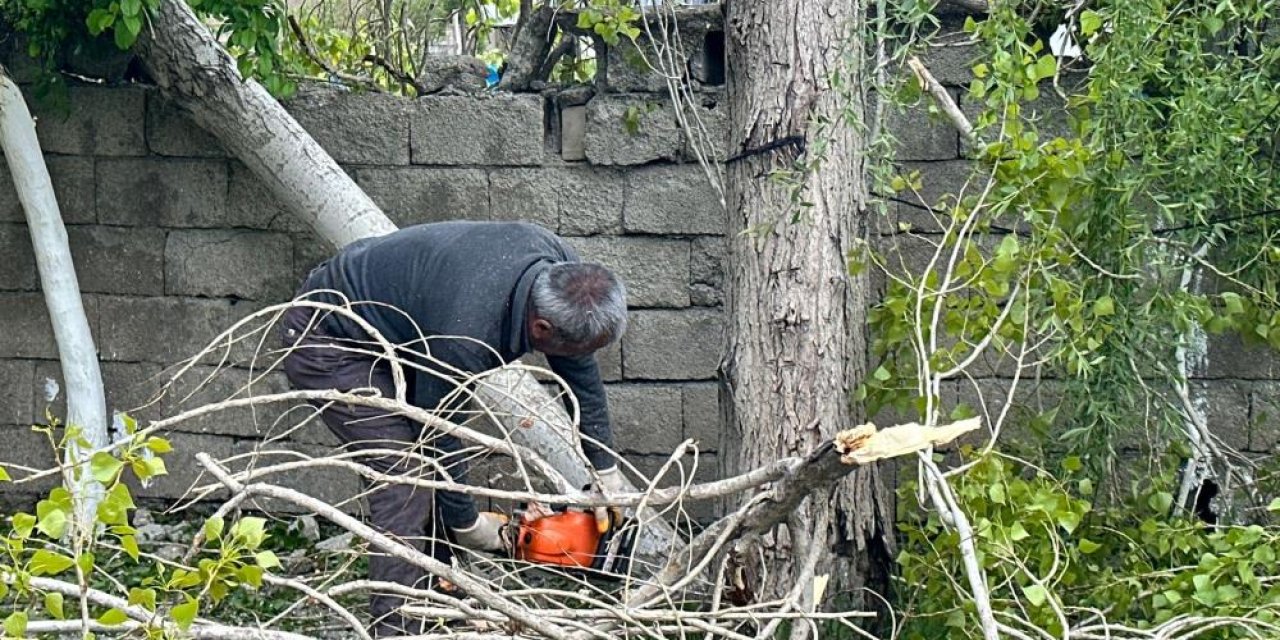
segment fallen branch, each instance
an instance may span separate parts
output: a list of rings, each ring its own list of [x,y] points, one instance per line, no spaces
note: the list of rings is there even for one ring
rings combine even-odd
[[[907,63],[916,76],[922,88],[926,90],[958,131],[973,145],[979,142],[972,125],[951,96],[946,90],[934,77],[917,57],[912,56],[907,59]]]

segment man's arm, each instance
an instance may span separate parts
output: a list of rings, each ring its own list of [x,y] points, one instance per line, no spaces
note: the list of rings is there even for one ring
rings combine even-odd
[[[580,431],[584,436],[582,450],[595,469],[602,470],[614,468],[617,463],[614,455],[605,449],[613,449],[612,431],[605,390],[601,380],[597,363],[593,354],[576,357],[546,356],[550,369],[564,379],[578,401],[580,412]]]

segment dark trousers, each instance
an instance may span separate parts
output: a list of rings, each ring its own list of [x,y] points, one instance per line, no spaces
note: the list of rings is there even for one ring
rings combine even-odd
[[[349,391],[353,389],[375,387],[386,397],[395,397],[390,366],[369,356],[337,348],[340,342],[309,325],[314,310],[296,306],[283,317],[283,336],[286,347],[293,347],[283,363],[286,375],[294,389]],[[372,526],[448,564],[452,555],[436,513],[433,491],[401,484],[365,485]],[[363,406],[331,404],[320,413],[324,423],[344,444],[345,450],[396,449],[425,453],[422,426],[402,416]],[[422,569],[388,556],[376,553],[369,558],[369,576],[371,580],[392,582],[418,588],[431,588],[432,583]],[[375,593],[370,599],[370,612],[374,619],[373,632],[376,637],[422,632],[396,613],[404,598],[392,595]],[[394,455],[384,456],[369,455],[359,461],[380,473],[432,477],[431,471],[422,463]]]

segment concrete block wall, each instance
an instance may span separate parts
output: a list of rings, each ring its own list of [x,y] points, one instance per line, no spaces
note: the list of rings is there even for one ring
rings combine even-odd
[[[882,194],[883,215],[876,215],[871,226],[873,239],[891,263],[919,274],[933,253],[931,242],[943,231],[926,207],[961,192],[972,193],[975,187],[970,181],[974,167],[967,148],[953,127],[943,117],[928,114],[928,96],[915,104],[900,110],[890,109],[885,129],[897,139],[895,166],[901,175],[918,171],[922,184],[918,197],[913,193]],[[1192,392],[1204,407],[1210,430],[1234,448],[1254,454],[1280,453],[1280,402],[1277,398],[1280,355],[1265,345],[1246,345],[1237,337],[1209,336],[1206,369],[1193,374]],[[994,361],[989,358],[975,366],[975,381],[952,381],[944,387],[941,399],[945,412],[961,403],[994,417],[1006,402],[1013,373],[1012,360]],[[974,117],[983,106],[967,94],[977,50],[954,37],[946,36],[921,56],[924,63],[970,117]],[[1022,378],[1002,441],[1030,442],[1030,433],[1022,427],[1038,412],[1054,409],[1062,399],[1062,383],[1049,371],[1041,371],[1041,380]],[[1043,135],[1070,135],[1068,113],[1059,98],[1047,89],[1027,107],[1028,116],[1036,120]],[[889,409],[874,418],[878,423],[891,424],[900,419],[916,419],[914,415],[901,416]],[[1061,417],[1054,429],[1071,428]],[[877,299],[884,286],[882,277],[877,283]],[[1062,83],[1069,85],[1078,78],[1065,77]],[[970,440],[986,443],[985,437]]]
[[[530,220],[566,236],[584,257],[614,267],[629,286],[632,328],[622,341],[600,355],[620,449],[640,468],[652,471],[683,438],[696,437],[704,444],[703,468],[714,468],[719,415],[714,381],[722,344],[720,300],[723,214],[699,167],[687,160],[675,124],[629,135],[622,121],[628,105],[662,105],[662,95],[606,95],[563,111],[555,97],[537,94],[433,96],[415,99],[311,89],[288,102],[289,111],[400,226],[451,219]],[[100,353],[110,406],[146,419],[167,416],[209,401],[288,388],[280,373],[261,374],[265,363],[250,360],[257,337],[230,348],[234,367],[200,386],[212,367],[196,367],[155,400],[176,365],[249,313],[290,298],[303,274],[330,253],[328,247],[281,207],[251,173],[156,92],[144,87],[73,87],[67,117],[37,108],[38,130],[62,209],[90,321]],[[0,178],[0,317],[0,431],[15,444],[0,455],[0,463],[52,463],[52,457],[29,426],[64,410],[42,396],[46,379],[60,380],[59,367],[24,218],[8,175]],[[206,416],[182,425],[172,434],[171,477],[144,490],[147,497],[176,498],[199,476],[191,454],[200,449],[222,457],[259,451],[258,465],[272,461],[271,450],[319,451],[335,442],[303,407],[276,407]],[[330,496],[351,495],[358,489],[351,478],[330,473],[293,481]],[[658,123],[670,110],[653,107],[645,121]],[[573,119],[576,107],[581,126],[550,126]]]

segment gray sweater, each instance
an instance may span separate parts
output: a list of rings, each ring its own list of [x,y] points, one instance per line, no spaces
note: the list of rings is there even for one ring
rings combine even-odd
[[[532,284],[536,276],[555,262],[580,261],[575,251],[555,235],[536,225],[518,222],[469,222],[459,221],[417,225],[388,235],[356,241],[312,272],[303,290],[331,289],[341,292],[354,303],[356,312],[392,343],[400,346],[403,355],[439,374],[413,373],[411,402],[416,406],[444,411],[444,418],[461,407],[461,402],[440,403],[454,388],[458,374],[420,356],[424,353],[466,374],[482,372],[512,361],[530,351],[526,325]],[[566,381],[580,403],[582,435],[611,447],[612,439],[606,398],[594,354],[578,357],[546,357],[551,369]],[[439,500],[446,522],[470,522],[474,507],[467,495],[442,491]],[[365,341],[369,337],[351,320],[330,315],[321,326],[325,334]],[[584,439],[583,451],[596,469],[614,467],[614,457]],[[452,437],[440,437],[436,445],[446,452],[457,452],[461,444]],[[465,475],[465,467],[459,463],[450,472]],[[338,301],[330,294],[327,301]]]

